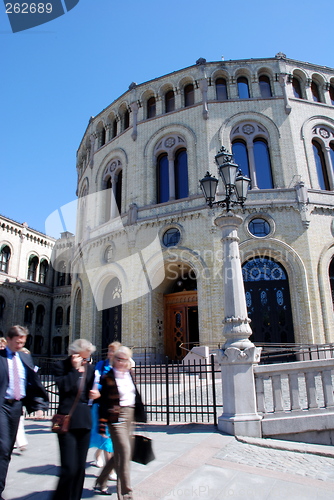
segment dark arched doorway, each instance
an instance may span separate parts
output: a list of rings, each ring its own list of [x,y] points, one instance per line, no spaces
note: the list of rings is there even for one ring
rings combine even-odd
[[[175,361],[183,359],[189,350],[199,342],[198,312],[197,293],[197,280],[192,272],[183,277],[178,278],[174,283],[171,292],[164,296],[165,322],[165,353],[168,358]],[[185,349],[180,346],[183,345]]]
[[[122,336],[122,290],[120,281],[116,278],[113,278],[108,284],[104,292],[102,318],[102,350],[106,349],[111,342],[116,341],[121,342]]]
[[[245,263],[242,268],[248,314],[251,321],[252,336],[250,338],[253,342],[282,344],[283,343],[294,343],[294,334],[291,307],[289,285],[287,274],[283,266],[271,259],[264,257],[257,257]]]

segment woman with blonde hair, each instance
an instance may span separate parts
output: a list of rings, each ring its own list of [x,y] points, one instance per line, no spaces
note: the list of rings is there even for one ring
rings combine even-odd
[[[130,500],[133,498],[130,477],[131,444],[130,440],[134,421],[141,422],[146,422],[146,416],[143,404],[139,393],[134,383],[131,371],[131,364],[132,352],[127,346],[122,346],[114,353],[113,365],[112,369],[101,378],[101,388],[100,409],[99,413],[100,419],[100,427],[99,431],[103,436],[108,426],[114,448],[114,455],[106,465],[97,479],[95,488],[103,493],[108,493],[107,482],[110,471],[115,468],[117,476],[117,494],[119,500]]]

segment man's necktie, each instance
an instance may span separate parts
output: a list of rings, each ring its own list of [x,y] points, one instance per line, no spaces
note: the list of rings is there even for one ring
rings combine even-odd
[[[15,352],[13,355],[12,361],[13,359],[13,365],[14,385],[14,398],[15,400],[19,400],[21,399],[20,386],[20,380],[18,366],[17,358],[17,354]]]

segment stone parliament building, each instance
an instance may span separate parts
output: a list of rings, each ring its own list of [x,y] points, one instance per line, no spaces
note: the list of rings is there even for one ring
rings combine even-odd
[[[255,343],[290,343],[321,344],[334,342],[334,69],[289,59],[281,52],[272,58],[210,62],[200,59],[192,66],[141,84],[132,83],[124,94],[90,120],[77,152],[77,227],[74,235],[65,230],[57,241],[4,217],[0,217],[0,329],[2,334],[12,322],[26,324],[30,331],[29,344],[33,355],[64,355],[70,340],[80,336],[90,339],[101,352],[114,338],[133,348],[135,360],[144,355],[180,360],[191,346],[198,344],[216,348],[224,342],[222,332],[224,281],[221,271],[222,255],[221,234],[213,222],[222,209],[207,207],[198,182],[208,170],[217,177],[215,156],[222,146],[232,151],[235,161],[252,181],[245,207],[234,209],[244,219],[238,234],[248,313]]]

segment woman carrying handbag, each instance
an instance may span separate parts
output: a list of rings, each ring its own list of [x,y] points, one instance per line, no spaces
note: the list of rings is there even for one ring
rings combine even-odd
[[[117,476],[117,494],[118,500],[132,500],[133,498],[130,476],[130,463],[132,456],[132,447],[131,438],[134,421],[141,422],[146,422],[146,416],[140,395],[134,383],[131,372],[131,364],[132,352],[128,347],[122,346],[114,353],[112,369],[101,378],[101,397],[99,401],[100,407],[100,423],[99,432],[104,436],[106,427],[108,427],[112,440],[114,448],[114,455],[105,466],[96,481],[95,489],[108,495],[107,481],[111,469],[115,468]]]
[[[89,446],[91,425],[91,412],[88,401],[99,397],[99,392],[92,390],[94,383],[94,368],[90,363],[91,355],[96,349],[90,342],[84,339],[76,339],[69,347],[69,357],[55,364],[54,371],[55,381],[59,390],[59,399],[58,414],[66,415],[71,414],[68,431],[62,434],[58,434],[61,466],[57,488],[52,497],[53,500],[81,500],[85,474],[86,459]]]

